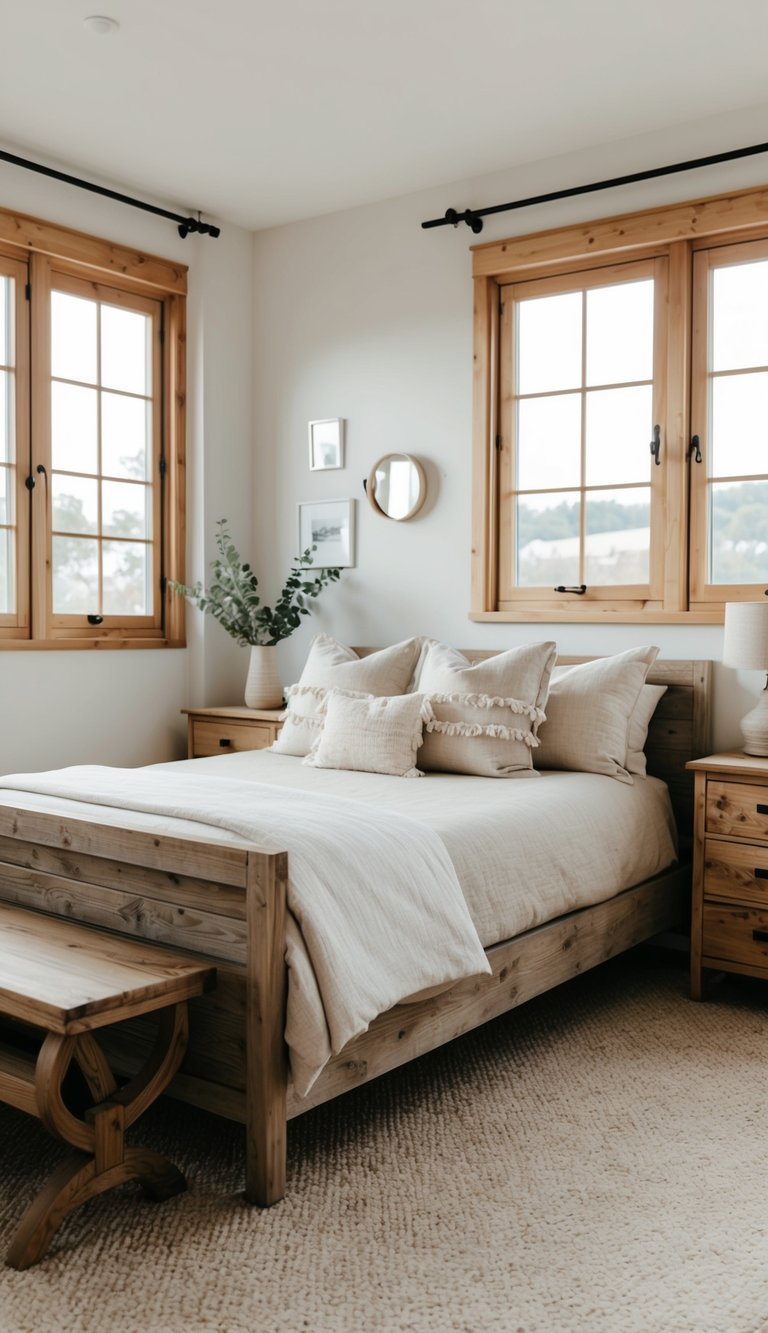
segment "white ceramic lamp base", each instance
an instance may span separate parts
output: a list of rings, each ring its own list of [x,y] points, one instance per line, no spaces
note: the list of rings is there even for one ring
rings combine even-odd
[[[761,693],[757,706],[743,717],[740,724],[744,742],[743,746],[745,754],[760,756],[768,756],[768,682]]]

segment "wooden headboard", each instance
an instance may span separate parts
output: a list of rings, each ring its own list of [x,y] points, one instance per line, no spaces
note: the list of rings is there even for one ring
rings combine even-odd
[[[667,691],[660,701],[650,725],[646,749],[649,773],[665,781],[669,789],[682,849],[691,844],[693,824],[693,774],[687,771],[685,765],[691,759],[711,753],[711,661],[689,659],[673,660],[657,660],[648,672],[647,683],[667,685]],[[460,649],[464,656],[472,662],[484,660],[503,650]],[[557,658],[558,665],[574,665],[595,659],[592,657],[577,657],[564,655]],[[367,647],[354,649],[361,657],[376,650]]]

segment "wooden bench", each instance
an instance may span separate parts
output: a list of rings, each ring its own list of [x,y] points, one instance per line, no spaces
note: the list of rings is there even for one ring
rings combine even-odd
[[[0,1045],[0,1100],[38,1117],[50,1132],[77,1150],[52,1175],[25,1213],[7,1254],[7,1264],[21,1270],[41,1260],[66,1215],[91,1196],[135,1178],[152,1199],[166,1199],[186,1188],[185,1178],[169,1160],[150,1150],[125,1146],[124,1132],[166,1087],[182,1061],[188,1037],[187,1002],[214,982],[215,969],[161,948],[32,911],[0,904],[0,1018],[5,1019],[5,1039]],[[158,1024],[154,1047],[144,1067],[125,1086],[119,1087],[93,1030],[157,1010]],[[79,1116],[62,1084],[73,1062],[78,1066],[93,1104]],[[27,1052],[19,1039],[20,1023],[46,1032],[37,1054]]]

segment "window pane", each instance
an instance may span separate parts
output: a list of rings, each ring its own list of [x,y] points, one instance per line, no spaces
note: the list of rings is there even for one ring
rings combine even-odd
[[[768,469],[768,374],[759,373],[716,378],[712,380],[712,459],[709,476],[732,476],[765,473]]]
[[[100,610],[98,596],[98,541],[94,539],[54,536],[52,544],[53,576],[53,609],[55,614],[98,614]]]
[[[51,295],[51,342],[52,373],[55,377],[81,381],[87,383],[97,383],[97,349],[96,324],[97,304],[93,301],[55,291]]]
[[[95,474],[98,470],[97,412],[98,394],[96,390],[53,381],[52,386],[52,457],[53,467],[60,470]]]
[[[768,582],[768,481],[711,485],[710,500],[710,582],[714,584]]]
[[[53,527],[55,531],[85,534],[98,532],[98,481],[85,478],[64,476],[55,473],[52,479],[53,515]]]
[[[652,279],[593,289],[587,292],[587,384],[595,385],[651,379],[653,374],[653,325],[654,283]]]
[[[150,588],[151,574],[151,548],[147,544],[136,542],[114,542],[104,541],[103,546],[103,581],[104,597],[103,614],[108,615],[146,615],[151,604]]]
[[[0,525],[12,524],[14,520],[13,491],[13,483],[14,475],[12,469],[6,466],[0,466]]]
[[[145,400],[104,392],[102,396],[102,470],[105,475],[143,480],[149,478],[151,465],[149,444],[151,427],[151,404]]]
[[[15,283],[13,279],[7,276],[0,276],[0,365],[9,366],[15,364],[13,344],[14,308]]]
[[[149,317],[138,312],[109,305],[101,305],[101,382],[105,387],[146,395],[151,394],[151,363],[150,359],[151,343],[151,321]]]
[[[518,305],[518,392],[524,394],[571,388],[581,385],[582,293],[576,292],[522,301]]]
[[[587,497],[586,508],[585,579],[587,585],[645,584],[649,582],[650,516],[650,487],[640,487],[614,492],[607,490]]]
[[[13,373],[6,371],[0,371],[0,462],[13,462],[15,457],[15,424],[14,401],[14,382]]]
[[[579,584],[579,521],[580,503],[578,491],[568,493],[531,495],[519,498],[517,502],[517,586],[526,587],[541,586],[550,589],[559,584]]]
[[[15,612],[15,584],[13,562],[13,555],[14,549],[12,532],[0,529],[0,614],[9,614]]]
[[[569,394],[550,398],[526,399],[518,402],[518,488],[524,490],[579,484],[581,463],[581,440],[580,394]]]
[[[716,371],[768,364],[768,260],[718,268],[713,270],[712,368]]]
[[[102,530],[104,534],[112,536],[148,538],[151,534],[150,518],[149,513],[150,489],[147,485],[106,481],[102,485]]]
[[[588,485],[613,485],[647,480],[651,463],[650,445],[652,433],[652,386],[647,386],[588,392],[587,396],[586,457],[586,481]]]

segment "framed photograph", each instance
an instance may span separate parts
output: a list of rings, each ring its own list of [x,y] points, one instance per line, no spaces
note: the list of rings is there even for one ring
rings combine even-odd
[[[344,464],[344,418],[309,421],[309,464],[311,470],[325,470],[342,468]]]
[[[315,545],[314,564],[319,567],[352,567],[355,563],[355,543],[354,539],[355,499],[302,502],[298,504],[299,522],[299,544],[301,552]]]

